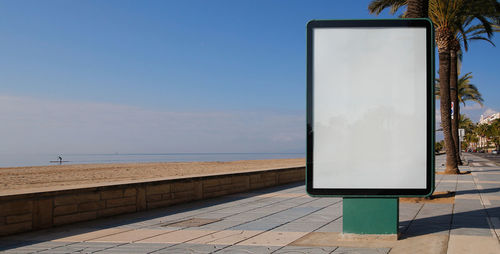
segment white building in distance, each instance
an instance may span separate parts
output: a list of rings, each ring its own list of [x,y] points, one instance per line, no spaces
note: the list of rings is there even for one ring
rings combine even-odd
[[[495,120],[500,118],[500,112],[498,112],[487,116],[481,115],[480,120],[478,124],[480,125],[485,124],[489,125],[490,124]],[[479,147],[486,147],[487,150],[490,142],[488,138],[486,137],[479,136],[479,141],[477,145],[479,145]]]
[[[491,115],[485,117],[484,115],[481,115],[480,119],[479,124],[489,124],[496,119],[499,119],[500,117],[500,112],[496,112],[498,113],[495,113]]]

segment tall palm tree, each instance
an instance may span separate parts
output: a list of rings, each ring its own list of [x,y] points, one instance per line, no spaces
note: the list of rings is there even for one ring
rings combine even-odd
[[[459,173],[457,159],[457,151],[452,135],[450,112],[451,103],[450,98],[450,74],[454,74],[451,67],[451,56],[450,52],[456,45],[456,34],[465,20],[468,18],[476,19],[482,22],[486,20],[485,13],[490,17],[495,17],[495,21],[498,22],[499,4],[494,0],[430,0],[428,9],[429,13],[429,17],[433,22],[436,29],[435,37],[439,55],[439,75],[441,80],[440,85],[441,97],[440,101],[441,115],[441,124],[443,128],[446,150],[446,173]],[[409,0],[375,0],[370,3],[369,8],[370,13],[378,14],[384,9],[390,7],[392,13],[396,13],[398,9],[409,3]]]
[[[484,2],[480,12],[467,6],[467,2],[462,3],[462,8],[467,8],[471,9],[467,15],[464,15],[456,20],[456,23],[454,28],[455,38],[450,47],[450,99],[454,108],[451,123],[451,132],[457,155],[457,164],[462,165],[460,154],[459,139],[458,134],[460,110],[460,99],[458,83],[459,82],[458,77],[459,73],[458,66],[459,55],[461,55],[461,45],[463,42],[463,49],[468,52],[468,42],[472,40],[484,40],[490,43],[494,46],[494,43],[490,40],[493,35],[493,24],[495,21],[491,18],[495,16],[495,6],[492,1],[482,1]],[[478,24],[472,24],[473,19],[477,19],[481,22]]]
[[[450,52],[456,45],[455,32],[458,26],[458,20],[465,16],[463,13],[463,6],[464,0],[432,0],[429,4],[429,16],[436,28],[436,43],[438,48],[439,60],[440,94],[441,124],[443,131],[446,148],[446,173],[459,173],[458,166],[458,161],[457,146],[454,141],[453,137],[450,107],[451,109],[450,78],[453,74],[452,69],[456,70],[451,65],[453,61]]]

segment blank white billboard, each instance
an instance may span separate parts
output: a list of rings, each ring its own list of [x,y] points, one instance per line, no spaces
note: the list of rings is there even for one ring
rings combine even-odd
[[[312,29],[312,105],[312,144],[313,156],[312,189],[427,189],[428,163],[427,153],[428,145],[428,77],[427,32],[425,27],[317,27]]]

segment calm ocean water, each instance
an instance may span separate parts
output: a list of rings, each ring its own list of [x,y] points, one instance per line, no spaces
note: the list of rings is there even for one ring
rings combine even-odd
[[[304,158],[306,153],[173,153],[169,154],[72,154],[62,155],[64,161],[69,161],[62,164],[71,164],[109,163],[154,162],[177,162],[200,161],[224,161],[247,160],[272,159],[299,158]],[[36,154],[38,155],[21,155],[9,154],[11,155],[0,154],[0,167],[42,166],[47,165],[58,165],[58,163],[52,163],[49,161],[57,161],[59,155]]]

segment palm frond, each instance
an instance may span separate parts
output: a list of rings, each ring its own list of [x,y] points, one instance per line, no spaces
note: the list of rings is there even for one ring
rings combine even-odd
[[[494,42],[487,38],[480,36],[475,36],[477,37],[472,37],[468,39],[471,40],[483,40],[489,42],[492,46],[496,47],[496,44],[495,46]]]
[[[368,9],[370,14],[373,14],[378,15],[384,10],[388,8],[390,8],[390,12],[391,14],[395,14],[399,9],[403,7],[407,4],[407,0],[374,0],[369,4]]]
[[[459,104],[460,103],[465,106],[467,101],[475,102],[482,106],[484,101],[484,100],[476,85],[470,83],[470,81],[473,77],[471,72],[468,72],[460,77],[457,83]],[[441,98],[440,97],[439,79],[437,77],[435,85],[435,94],[437,99]]]

